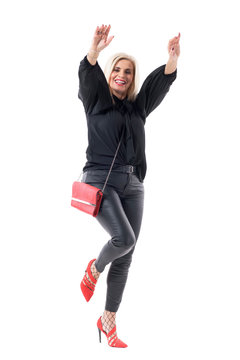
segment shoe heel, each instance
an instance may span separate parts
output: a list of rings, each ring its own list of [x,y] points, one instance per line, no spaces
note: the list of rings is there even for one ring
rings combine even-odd
[[[99,341],[101,344],[101,331],[98,327],[99,335]]]

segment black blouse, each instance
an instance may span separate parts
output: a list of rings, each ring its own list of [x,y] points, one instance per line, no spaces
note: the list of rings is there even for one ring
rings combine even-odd
[[[122,133],[124,130],[124,137],[122,142],[115,162],[114,167],[121,165],[131,165],[136,166],[138,178],[143,182],[146,172],[145,141],[145,131],[144,127],[146,118],[161,102],[169,90],[171,85],[176,78],[177,70],[171,74],[164,75],[165,65],[160,66],[149,75],[144,82],[134,102],[125,99],[120,101],[115,95],[111,96],[105,76],[97,62],[94,66],[90,64],[86,57],[81,61],[78,74],[79,76],[79,90],[78,97],[82,100],[86,114],[88,129],[88,146],[86,151],[87,161],[83,169],[85,171],[90,168],[99,169],[109,169],[120,139]]]

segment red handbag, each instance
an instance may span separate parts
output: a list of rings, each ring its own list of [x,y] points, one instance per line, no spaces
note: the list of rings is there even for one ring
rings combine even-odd
[[[96,217],[99,211],[100,205],[102,200],[103,194],[102,190],[95,187],[91,185],[81,182],[75,181],[72,186],[72,195],[71,206],[72,206],[93,216]]]
[[[98,214],[103,196],[104,191],[112,169],[123,137],[124,132],[123,132],[116,151],[109,171],[102,190],[100,189],[88,184],[79,181],[75,181],[72,186],[72,196],[71,205],[79,210],[96,217]]]

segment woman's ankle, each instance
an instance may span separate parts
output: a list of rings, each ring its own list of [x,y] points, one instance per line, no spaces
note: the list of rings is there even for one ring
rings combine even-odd
[[[102,317],[102,322],[103,328],[106,333],[110,332],[115,326],[116,324],[116,313],[105,310]]]
[[[95,261],[94,261],[91,266],[91,271],[93,276],[97,281],[99,277],[100,276],[100,272],[98,272],[95,266]]]

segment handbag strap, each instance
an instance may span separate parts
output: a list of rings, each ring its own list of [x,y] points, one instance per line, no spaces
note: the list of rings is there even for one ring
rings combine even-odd
[[[112,168],[116,159],[120,146],[122,141],[125,129],[124,129],[122,133],[121,138],[117,147],[114,157],[112,161],[111,166],[109,170],[108,174],[103,187],[102,189],[102,193],[104,193],[105,188],[107,184],[110,174],[112,170]]]

